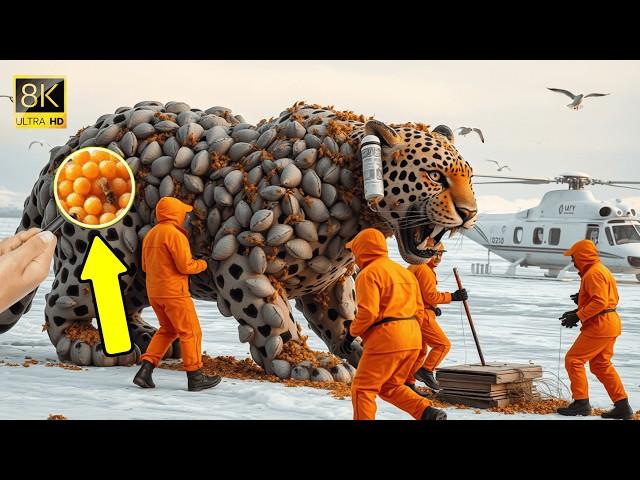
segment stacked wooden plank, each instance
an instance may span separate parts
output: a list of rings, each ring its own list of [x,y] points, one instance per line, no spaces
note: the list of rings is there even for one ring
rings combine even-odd
[[[479,408],[502,407],[510,404],[538,398],[533,380],[542,377],[542,367],[534,364],[519,364],[495,362],[488,362],[484,366],[480,364],[461,365],[441,368],[437,369],[437,380],[442,388],[438,395],[439,399],[447,402]]]

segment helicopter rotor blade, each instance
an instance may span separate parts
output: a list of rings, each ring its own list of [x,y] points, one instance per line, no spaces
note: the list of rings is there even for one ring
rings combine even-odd
[[[631,187],[622,185],[618,185],[610,183],[604,183],[606,184],[602,184],[602,185],[614,187],[619,188],[635,190],[640,191],[640,188],[635,187]]]
[[[511,180],[524,181],[522,182],[541,184],[556,183],[557,180],[543,177],[524,177],[502,176],[490,175],[474,174],[473,177],[478,178],[482,178],[502,180]]]
[[[640,181],[615,181],[613,180],[605,181],[597,179],[591,179],[591,185],[597,185],[608,186],[627,189],[640,190],[640,188],[625,186],[628,185],[640,185]]]
[[[618,181],[612,180],[608,181],[594,180],[594,183],[599,184],[606,184],[604,185],[613,184],[640,184],[640,181]]]
[[[528,181],[521,180],[519,181],[501,181],[479,182],[473,182],[473,185],[477,185],[498,184],[521,184],[532,185],[545,184],[548,182]]]

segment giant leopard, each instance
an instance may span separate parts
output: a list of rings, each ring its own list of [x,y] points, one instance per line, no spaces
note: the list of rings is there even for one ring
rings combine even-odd
[[[146,348],[155,329],[141,319],[141,311],[149,305],[145,290],[145,275],[141,268],[141,239],[156,222],[154,208],[161,196],[174,196],[194,206],[189,238],[193,254],[209,257],[209,269],[190,279],[190,291],[196,299],[216,302],[221,315],[237,320],[239,341],[248,343],[252,359],[268,373],[305,379],[305,366],[295,366],[281,358],[289,342],[301,342],[301,328],[291,312],[289,301],[293,299],[313,332],[325,342],[331,352],[355,367],[362,350],[358,344],[348,356],[339,349],[345,334],[344,321],[354,319],[357,304],[354,287],[354,257],[343,246],[363,228],[373,227],[396,239],[402,258],[409,263],[427,262],[444,233],[474,226],[477,208],[472,183],[472,168],[457,151],[451,131],[443,125],[433,129],[421,123],[389,124],[348,111],[299,102],[274,117],[252,124],[223,106],[201,110],[180,102],[146,101],[100,116],[94,124],[80,130],[64,145],[55,147],[26,201],[18,231],[48,224],[57,214],[51,186],[57,166],[76,149],[91,146],[107,147],[125,158],[136,177],[137,189],[133,207],[119,223],[99,231],[129,269],[121,283],[129,327],[136,350],[120,357],[106,357],[92,323],[95,313],[89,285],[78,280],[82,261],[94,232],[67,223],[60,229],[54,262],[55,281],[46,297],[45,327],[60,359],[82,365],[110,366],[132,364]],[[365,203],[359,145],[367,133],[379,136],[383,154],[384,199]],[[35,290],[0,315],[0,333],[9,330],[31,306]],[[347,381],[346,368],[334,367],[328,379]],[[166,357],[179,357],[179,344],[176,340]]]

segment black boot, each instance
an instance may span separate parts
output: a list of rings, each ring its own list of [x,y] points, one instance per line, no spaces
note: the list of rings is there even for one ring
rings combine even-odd
[[[430,398],[431,397],[427,394],[420,391],[416,388],[415,384],[407,383],[404,384],[419,395],[426,398]]]
[[[201,369],[195,371],[187,372],[188,382],[188,391],[199,391],[210,388],[214,387],[220,383],[221,377],[217,375],[211,376],[204,375]]]
[[[565,407],[558,408],[557,411],[558,414],[566,416],[590,416],[592,412],[592,408],[589,402],[589,399],[584,399],[582,400],[574,400],[572,403]]]
[[[152,363],[146,360],[143,360],[140,368],[132,382],[142,388],[155,388],[155,385],[152,379],[152,374],[154,367]]]
[[[628,398],[614,402],[614,408],[601,414],[601,418],[619,419],[628,420],[633,419],[634,413],[628,402]]]
[[[429,371],[422,367],[415,374],[416,379],[422,382],[429,388],[432,390],[437,391],[441,389],[440,385],[436,380],[434,376],[433,372]]]
[[[429,406],[424,411],[422,415],[421,420],[447,420],[447,415],[445,411]]]

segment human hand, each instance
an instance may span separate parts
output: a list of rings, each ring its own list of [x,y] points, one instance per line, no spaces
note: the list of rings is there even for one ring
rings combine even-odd
[[[567,328],[571,328],[575,327],[579,324],[580,320],[577,314],[577,310],[566,312],[558,319],[561,320],[561,325]]]
[[[209,262],[211,261],[210,257],[208,257],[204,254],[200,253],[193,255],[193,259],[198,263],[200,263],[201,266],[201,261],[204,261],[204,267],[199,271],[202,272],[206,270],[207,270],[209,266]]]
[[[575,294],[570,295],[571,300],[577,305],[578,305],[579,299],[579,293],[575,293]]]
[[[355,339],[350,333],[350,329],[351,321],[344,321],[345,332],[345,336],[340,346],[340,351],[346,356],[352,353],[353,349],[352,348],[352,344]]]
[[[50,232],[43,232],[38,228],[32,228],[0,241],[0,278],[5,279],[0,287],[0,312],[3,312],[38,286],[47,277],[57,242],[57,238]]]
[[[468,298],[468,294],[465,288],[456,291],[451,294],[452,301],[466,301]]]
[[[17,248],[29,239],[41,231],[39,228],[31,228],[30,230],[24,230],[19,232],[13,236],[5,238],[0,240],[0,256],[1,256]]]

